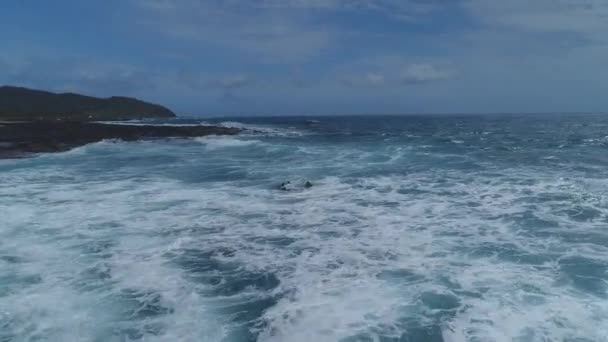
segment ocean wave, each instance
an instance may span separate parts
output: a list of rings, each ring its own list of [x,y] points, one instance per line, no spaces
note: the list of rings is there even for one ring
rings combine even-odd
[[[249,124],[239,122],[231,121],[225,121],[218,124],[225,127],[238,128],[244,130],[243,135],[251,135],[255,136],[258,135],[280,137],[300,137],[311,133],[309,133],[302,130],[291,127],[282,127],[269,125]]]
[[[588,172],[589,162],[579,158],[576,166],[542,161],[542,156],[565,156],[557,150],[484,150],[485,142],[469,153],[457,153],[450,139],[382,139],[340,136],[336,141],[312,136],[302,139],[271,139],[258,135],[138,143],[137,148],[126,144],[91,145],[85,155],[57,155],[13,162],[0,171],[0,275],[0,340],[112,341],[117,340],[175,341],[371,341],[392,340],[419,341],[606,341],[608,322],[608,185],[604,163]],[[282,191],[279,184],[290,180],[294,187]],[[580,158],[578,150],[569,157]]]
[[[213,124],[208,122],[202,121],[194,123],[178,123],[162,122],[150,121],[133,120],[129,121],[99,121],[95,123],[113,125],[117,125],[140,126],[157,126],[180,127],[184,127],[205,126],[213,126]]]
[[[117,333],[154,340],[222,340],[227,336],[252,336],[261,341],[310,341],[332,341],[350,338],[396,338],[405,336],[415,340],[442,339],[449,342],[477,339],[505,340],[530,333],[557,341],[578,335],[598,339],[606,333],[597,323],[608,320],[608,307],[596,299],[602,292],[601,278],[591,294],[575,286],[584,269],[569,269],[561,251],[566,245],[558,232],[572,225],[600,232],[593,222],[581,222],[560,213],[561,207],[582,201],[606,215],[606,210],[583,196],[585,185],[574,181],[541,178],[532,186],[523,182],[533,174],[504,173],[501,177],[478,177],[463,183],[462,175],[438,172],[386,177],[347,178],[334,176],[313,179],[314,186],[306,191],[284,192],[261,186],[238,186],[230,182],[199,186],[161,179],[98,181],[47,183],[32,182],[25,179],[0,187],[4,199],[19,196],[20,201],[0,202],[0,212],[6,220],[1,239],[12,243],[3,245],[2,254],[28,263],[2,265],[3,274],[16,275],[8,284],[13,293],[2,301],[11,316],[10,331],[17,331],[32,319],[38,326],[27,336],[69,339],[95,333],[106,338]],[[600,269],[606,265],[607,245],[568,245],[566,253]],[[538,220],[534,225],[554,234],[550,238],[530,239],[525,220]],[[549,203],[557,209],[530,213],[528,202]],[[128,322],[130,332],[114,325],[116,321]],[[73,317],[58,322],[50,317]],[[446,184],[444,178],[462,179]],[[48,325],[56,327],[53,332],[43,330]]]
[[[220,136],[208,136],[206,137],[202,137],[194,138],[194,141],[204,144],[207,150],[214,150],[226,148],[231,148],[246,147],[263,143],[261,141],[243,138]]]
[[[122,144],[134,143],[132,142],[127,142],[123,140],[119,139],[104,139],[98,142],[94,142],[72,148],[66,151],[53,153],[42,153],[38,156],[47,159],[53,159],[59,157],[67,157],[84,155],[92,151],[96,151],[100,149],[111,147]]]

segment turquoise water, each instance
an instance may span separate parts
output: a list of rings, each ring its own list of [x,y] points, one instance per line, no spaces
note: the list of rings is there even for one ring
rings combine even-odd
[[[547,116],[437,116],[232,119],[221,124],[256,129],[240,136],[134,142],[104,141],[63,153],[42,155],[29,159],[0,161],[0,341],[531,341],[608,341],[608,117],[599,115]],[[290,191],[277,190],[280,184],[290,180]],[[171,124],[193,124],[195,120],[176,120]]]

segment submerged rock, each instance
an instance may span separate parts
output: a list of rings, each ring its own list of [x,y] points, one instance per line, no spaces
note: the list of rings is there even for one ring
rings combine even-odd
[[[281,184],[279,187],[280,190],[284,191],[288,191],[293,190],[293,187],[291,181],[287,181],[282,183]]]
[[[307,189],[312,187],[314,185],[309,181],[307,181],[303,183],[299,182],[298,183],[294,183],[290,181],[286,181],[286,182],[281,183],[279,187],[279,190],[286,191],[291,191],[305,188]]]

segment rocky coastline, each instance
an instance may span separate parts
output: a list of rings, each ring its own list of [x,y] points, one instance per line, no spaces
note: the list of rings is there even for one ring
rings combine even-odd
[[[73,148],[107,139],[117,139],[127,141],[146,140],[164,138],[187,138],[214,135],[234,135],[239,133],[241,129],[228,127],[199,125],[189,126],[137,125],[101,123],[97,122],[57,122],[33,121],[31,122],[0,122],[0,159],[27,157],[39,153],[47,153],[67,151]]]
[[[73,93],[58,93],[12,86],[0,86],[0,159],[27,157],[39,153],[62,152],[73,148],[107,139],[117,139],[127,141],[166,138],[187,138],[211,135],[234,135],[241,131],[237,128],[199,125],[183,126],[109,123],[108,121],[117,121],[151,119],[171,119],[176,117],[175,113],[161,105],[147,102],[134,98],[115,96],[107,98],[100,98]]]

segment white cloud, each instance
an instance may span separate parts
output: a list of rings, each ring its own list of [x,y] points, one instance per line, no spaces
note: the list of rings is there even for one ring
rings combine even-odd
[[[400,75],[401,82],[410,83],[424,83],[442,80],[450,78],[453,74],[451,71],[440,69],[433,65],[425,63],[419,64],[410,64],[402,68]]]
[[[237,75],[231,75],[225,76],[211,82],[212,85],[217,85],[223,88],[228,89],[232,89],[241,88],[250,85],[255,81],[250,77],[243,74],[239,74]]]
[[[0,81],[69,87],[101,94],[157,92],[159,96],[179,98],[191,103],[204,102],[225,94],[246,97],[275,100],[277,91],[283,92],[282,101],[306,105],[326,96],[328,104],[335,99],[331,94],[342,94],[357,103],[393,93],[395,103],[400,103],[407,87],[407,104],[427,93],[429,99],[452,96],[456,102],[471,96],[460,104],[465,108],[477,101],[479,92],[495,95],[480,98],[499,103],[510,90],[522,98],[538,89],[558,89],[554,93],[582,95],[583,89],[600,90],[606,88],[605,61],[608,57],[608,0],[128,0],[125,11],[117,11],[116,30],[129,31],[117,39],[148,38],[137,42],[141,55],[128,56],[124,51],[106,52],[105,56],[92,51],[88,62],[67,58],[56,63],[34,60],[33,56],[43,59],[53,53],[30,53],[30,58],[0,58]],[[107,56],[127,65],[110,65],[94,58]],[[427,20],[431,25],[400,22],[396,18]],[[456,76],[464,82],[449,81]],[[154,46],[148,46],[152,36],[155,42]]]
[[[414,63],[407,63],[406,59],[393,56],[384,56],[386,57],[364,61],[360,61],[344,67],[338,73],[350,75],[342,78],[342,84],[355,87],[390,87],[394,88],[408,84],[418,84],[435,82],[449,79],[456,75],[454,71],[445,67],[446,63],[435,64],[426,62]],[[376,71],[359,74],[354,70],[367,69],[378,70]]]
[[[23,55],[9,56],[3,55],[0,51],[0,84],[11,84],[46,89],[59,92],[69,91],[101,96],[123,95],[132,96],[141,96],[148,92],[159,90],[191,93],[190,92],[214,94],[234,91],[256,84],[256,79],[249,74],[220,72],[206,73],[193,70],[157,69],[151,70],[145,67],[131,64],[101,61],[82,56],[75,56],[47,57],[45,53],[40,57],[31,57]]]
[[[510,69],[511,76],[518,75],[520,79],[530,78],[530,81],[552,80],[551,84],[573,84],[572,80],[579,80],[583,74],[588,81],[602,79],[603,65],[608,58],[608,0],[466,0],[463,5],[483,26],[460,37],[460,44],[469,46],[469,51],[465,59],[477,58],[482,64],[487,62],[476,56],[482,56],[492,60],[492,70]]]
[[[568,32],[594,35],[608,32],[608,0],[507,0],[467,0],[465,7],[489,26],[499,26],[536,32]]]
[[[378,87],[383,86],[387,84],[387,80],[384,74],[376,72],[369,72],[365,74],[358,76],[351,76],[344,79],[344,82],[346,85],[358,87]]]
[[[145,72],[138,68],[128,65],[97,61],[75,56],[50,57],[40,56],[15,55],[6,57],[0,56],[0,60],[4,59],[5,67],[2,73],[5,82],[27,85],[36,84],[55,90],[71,89],[77,86],[87,91],[94,89],[105,91],[112,90],[116,92],[128,92],[141,85],[149,83],[154,74]]]
[[[218,48],[228,49],[244,53],[255,62],[291,63],[311,60],[334,48],[340,47],[342,37],[365,34],[365,30],[341,27],[335,22],[324,20],[319,11],[329,11],[374,13],[388,17],[409,20],[416,20],[423,17],[431,17],[432,13],[446,8],[443,0],[132,0],[143,12],[137,21],[168,37],[196,43],[211,45]]]
[[[446,8],[445,1],[441,0],[261,0],[254,3],[263,8],[271,8],[325,11],[355,12],[356,11],[363,12],[367,14],[378,14],[395,19],[410,22],[414,22],[424,18],[430,18],[433,13],[440,11]]]
[[[173,10],[177,4],[176,1],[172,0],[141,0],[137,2],[141,7],[159,11]]]
[[[139,22],[168,37],[188,41],[194,44],[205,44],[212,48],[226,49],[246,54],[243,56],[258,62],[288,63],[306,60],[318,55],[331,44],[333,37],[329,30],[310,23],[308,16],[288,16],[273,10],[259,6],[252,6],[250,2],[236,1],[221,2],[188,0],[154,0],[136,2],[144,12]]]
[[[441,1],[433,0],[422,1],[408,0],[263,0],[258,3],[264,7],[304,9],[346,10],[362,10],[387,12],[398,15],[427,14],[442,8]]]

